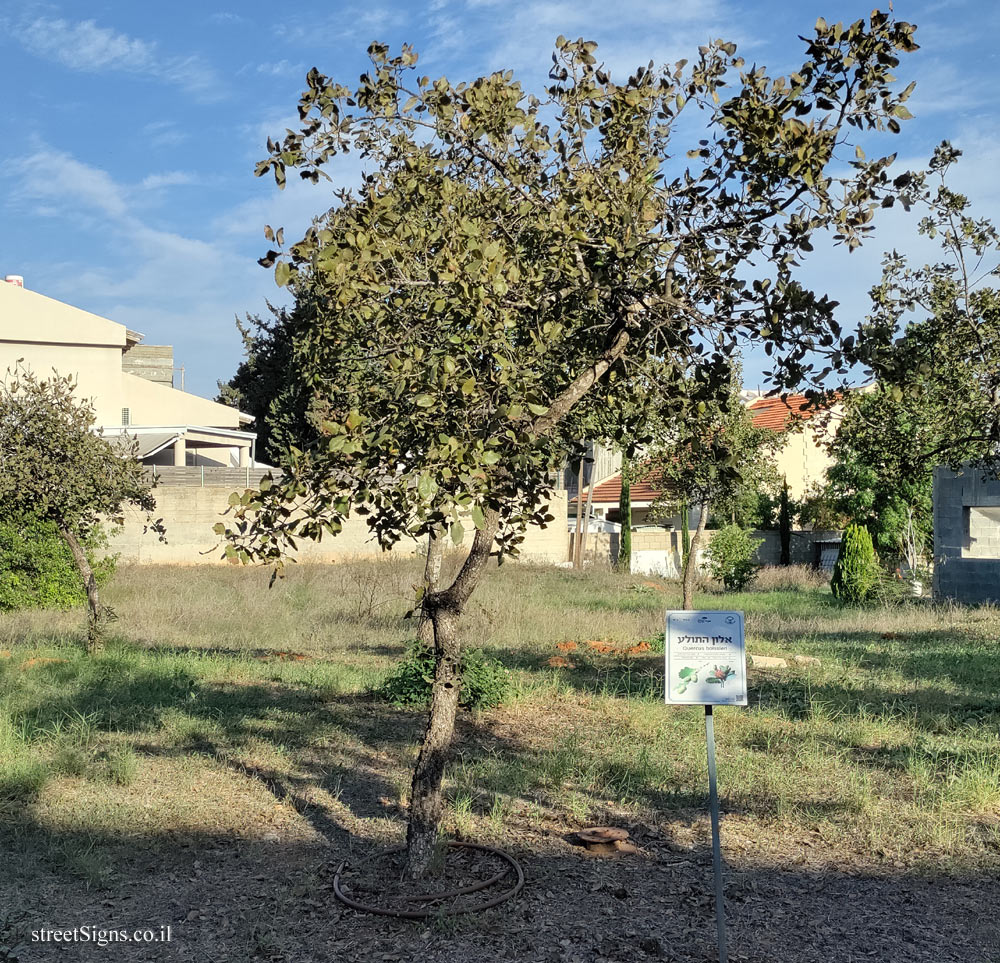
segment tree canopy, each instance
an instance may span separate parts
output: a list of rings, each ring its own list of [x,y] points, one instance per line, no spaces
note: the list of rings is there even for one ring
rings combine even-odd
[[[996,467],[1000,443],[1000,293],[991,281],[997,277],[1000,240],[990,220],[973,218],[968,199],[948,188],[946,178],[961,153],[945,142],[935,151],[926,173],[912,175],[903,200],[921,213],[918,232],[940,242],[943,257],[939,262],[913,267],[907,255],[894,251],[885,256],[881,283],[871,290],[872,312],[860,331],[859,352],[879,379],[871,391],[847,395],[844,416],[830,449],[835,461],[828,471],[827,495],[835,508],[868,528],[880,553],[890,557],[906,554],[903,545],[915,535],[927,544],[931,541],[933,469],[946,461],[956,467],[967,460]]]
[[[362,513],[380,544],[448,531],[457,543],[470,525],[476,532],[465,564],[451,585],[424,595],[422,605],[433,621],[437,667],[429,723],[411,791],[409,862],[415,876],[429,865],[440,809],[441,776],[453,729],[461,657],[457,621],[492,552],[513,552],[527,522],[546,523],[551,474],[591,410],[636,392],[635,372],[651,357],[660,358],[657,404],[676,412],[710,402],[727,383],[729,359],[747,339],[763,343],[773,360],[772,382],[781,389],[836,371],[845,362],[829,299],[806,290],[795,274],[817,231],[830,230],[852,248],[870,231],[877,206],[897,191],[887,172],[893,157],[846,156],[852,130],[898,130],[910,89],[892,85],[899,53],[915,49],[913,26],[879,12],[847,26],[818,21],[799,69],[782,78],[745,63],[732,43],[717,41],[699,48],[692,61],[656,69],[652,64],[617,82],[601,67],[592,41],[557,39],[549,88],[540,96],[525,92],[509,70],[461,83],[419,75],[415,51],[371,45],[371,68],[352,89],[312,69],[299,102],[300,128],[269,144],[269,155],[256,169],[283,185],[289,172],[318,183],[332,157],[356,149],[365,169],[358,190],[338,190],[338,204],[286,249],[280,232],[267,230],[275,245],[262,260],[297,297],[307,294],[317,309],[295,332],[299,373],[311,398],[308,417],[319,435],[314,446],[290,450],[285,479],[244,495],[227,532],[231,556],[280,562],[294,539],[336,533],[349,511]]]

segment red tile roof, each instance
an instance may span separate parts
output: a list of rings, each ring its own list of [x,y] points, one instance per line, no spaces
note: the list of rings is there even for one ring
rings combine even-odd
[[[783,400],[780,396],[757,399],[749,405],[754,427],[765,428],[778,432],[785,430],[793,420],[804,420],[813,416],[819,410],[815,407],[806,409],[809,400],[803,395],[789,395]]]
[[[630,490],[630,495],[632,503],[641,502],[652,502],[664,492],[662,485],[657,477],[651,475],[641,480],[633,481]],[[620,499],[622,484],[620,473],[600,483],[594,489],[593,504],[618,504]],[[584,502],[588,495],[586,487],[583,494]],[[576,501],[575,496],[570,499],[570,505]]]

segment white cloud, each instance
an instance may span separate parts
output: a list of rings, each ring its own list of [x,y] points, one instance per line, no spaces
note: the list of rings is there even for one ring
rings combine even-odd
[[[45,260],[25,264],[24,273],[45,280],[44,293],[81,306],[145,332],[150,342],[183,345],[178,362],[188,364],[190,389],[211,394],[216,379],[228,376],[238,363],[240,342],[232,323],[234,312],[260,309],[265,297],[276,293],[271,276],[255,264],[251,251],[243,250],[260,235],[222,235],[206,220],[195,221],[203,237],[182,233],[154,222],[145,209],[159,188],[194,181],[190,174],[176,170],[149,175],[135,186],[118,182],[106,171],[82,162],[70,154],[42,147],[29,156],[9,164],[7,176],[13,186],[6,192],[7,202],[36,216],[57,217],[60,229],[72,235],[80,255],[60,264]]]
[[[116,184],[107,172],[81,163],[66,153],[43,149],[14,165],[19,181],[10,194],[17,200],[44,201],[72,198],[76,207],[90,214],[97,213],[116,220],[124,218],[128,212],[127,190]]]
[[[22,44],[30,51],[39,56],[57,61],[70,68],[95,72],[110,69],[116,69],[140,72],[152,70],[156,64],[155,45],[116,32],[109,28],[98,27],[93,20],[71,23],[65,20],[39,18],[30,22],[19,31],[18,36]]]
[[[302,63],[292,63],[285,59],[276,62],[262,63],[256,66],[256,73],[277,77],[280,76],[297,75],[301,75],[304,79],[307,69]]]
[[[132,37],[108,27],[99,26],[94,20],[72,22],[67,20],[39,17],[25,22],[16,28],[15,34],[25,48],[35,55],[61,64],[71,69],[93,73],[113,71],[144,75],[176,86],[203,99],[214,100],[221,95],[220,81],[214,70],[196,56],[179,57],[161,56],[156,44]]]
[[[141,183],[142,187],[148,190],[156,190],[168,187],[194,184],[198,182],[198,178],[190,172],[178,171],[171,171],[163,173],[147,175]]]
[[[246,19],[238,14],[231,12],[218,12],[209,16],[209,21],[216,24],[225,24],[229,23],[236,24],[247,23]]]
[[[188,139],[190,135],[185,131],[180,129],[175,121],[161,120],[148,123],[142,127],[142,133],[146,136],[147,144],[157,147],[165,147],[176,146]]]

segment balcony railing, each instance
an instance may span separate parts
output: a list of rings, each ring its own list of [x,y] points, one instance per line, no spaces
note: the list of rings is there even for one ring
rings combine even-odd
[[[256,487],[262,477],[270,472],[277,479],[283,475],[280,471],[258,467],[234,468],[203,466],[151,466],[146,469],[147,476],[155,478],[158,485],[176,487],[227,487],[232,489]]]

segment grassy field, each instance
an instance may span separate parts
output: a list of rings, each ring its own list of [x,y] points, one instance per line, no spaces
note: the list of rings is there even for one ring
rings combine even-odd
[[[316,846],[357,852],[400,840],[421,715],[382,704],[371,694],[404,651],[414,625],[402,619],[420,570],[416,559],[297,569],[269,591],[266,573],[220,567],[124,569],[106,593],[118,615],[106,655],[91,660],[81,652],[81,612],[35,612],[0,615],[0,832],[11,870],[0,886],[0,919],[28,920],[41,904],[73,917],[147,886],[150,919],[163,894],[197,890],[206,866],[252,850],[264,866],[281,845],[319,877]],[[914,881],[981,874],[995,881],[1000,861],[1000,612],[923,604],[873,610],[842,610],[816,580],[790,579],[783,589],[698,597],[698,607],[745,609],[750,653],[821,660],[784,669],[750,669],[750,707],[719,710],[716,720],[726,855],[737,873],[798,867],[812,874],[902,875]],[[588,824],[623,824],[676,852],[702,853],[706,841],[704,735],[700,710],[662,705],[662,621],[664,609],[680,606],[675,585],[655,579],[507,565],[492,573],[469,607],[468,640],[512,669],[515,693],[501,709],[464,715],[448,785],[450,833],[563,859],[566,833]],[[233,934],[204,959],[282,958],[281,922],[237,927],[235,909],[226,918]]]

